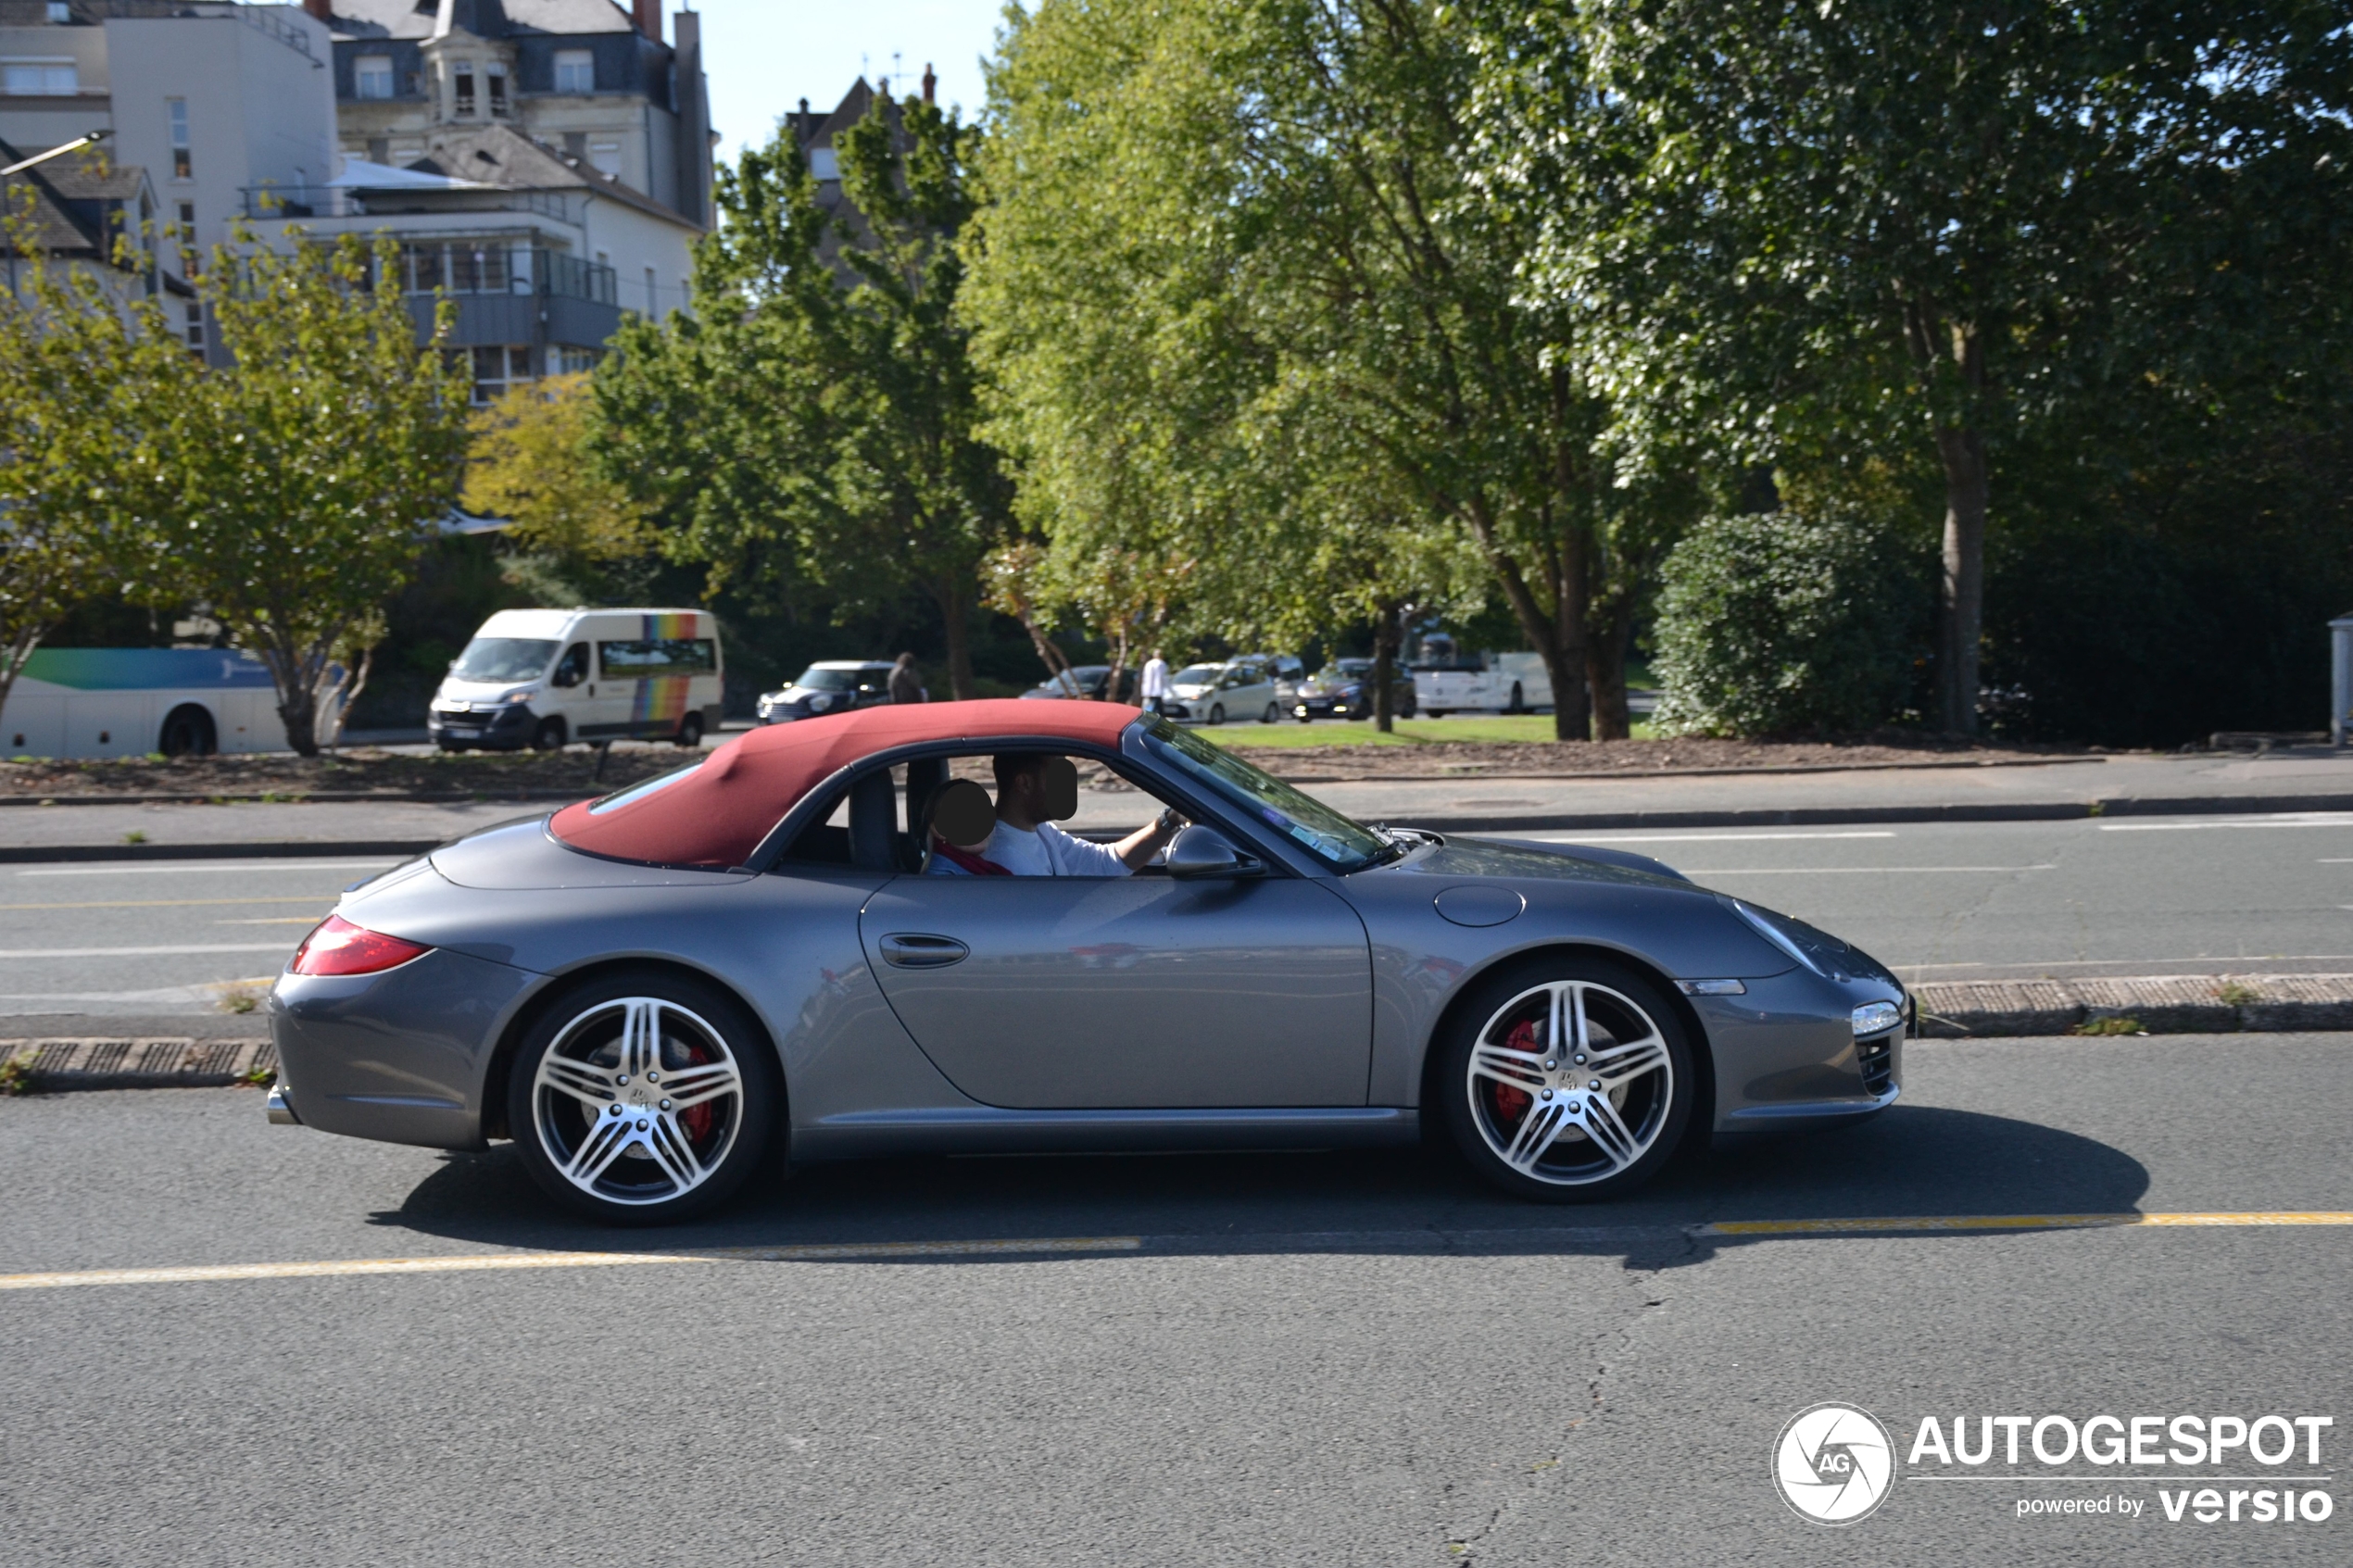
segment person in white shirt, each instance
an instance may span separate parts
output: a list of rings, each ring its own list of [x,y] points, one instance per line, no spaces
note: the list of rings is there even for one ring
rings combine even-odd
[[[1154,649],[1142,668],[1139,689],[1143,709],[1156,715],[1162,713],[1169,687],[1169,668],[1158,649]]]
[[[1112,846],[1077,838],[1056,826],[1052,819],[1076,813],[1076,769],[1067,758],[1038,753],[1008,753],[992,759],[998,786],[994,827],[982,843],[960,847],[942,839],[934,845],[926,874],[1122,877],[1145,865],[1184,823],[1172,809]]]

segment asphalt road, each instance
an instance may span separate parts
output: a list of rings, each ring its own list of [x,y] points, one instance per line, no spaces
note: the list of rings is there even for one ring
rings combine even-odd
[[[1705,884],[1797,915],[1859,943],[1908,979],[2353,971],[2353,816],[2205,818],[1577,834],[1585,842],[1619,844],[1668,860]],[[0,1034],[251,1034],[253,1018],[220,1010],[237,987],[262,988],[342,888],[388,861],[280,859],[0,866]]]
[[[1843,1531],[1801,1523],[1776,1496],[1768,1459],[1782,1423],[1818,1400],[1857,1402],[1908,1443],[1923,1415],[2330,1414],[2316,1488],[2342,1500],[2341,1457],[2353,1440],[2353,1232],[2318,1225],[2067,1229],[2009,1234],[1695,1236],[1695,1222],[2070,1213],[2353,1210],[2353,1044],[2345,1035],[1923,1043],[1911,1048],[1905,1101],[1869,1126],[1691,1162],[1637,1203],[1560,1210],[1495,1198],[1433,1154],[927,1160],[813,1169],[686,1232],[613,1234],[559,1218],[507,1151],[450,1156],[266,1126],[252,1091],[129,1092],[0,1102],[0,1273],[668,1247],[699,1261],[0,1288],[0,1539],[11,1564],[950,1564],[1818,1563],[2342,1563],[2353,1555],[2353,1519],[2269,1526],[2167,1523],[2151,1485],[2082,1465],[1971,1485],[1899,1481],[1877,1515]],[[814,1258],[787,1247],[1081,1238],[1073,1253]],[[2021,1499],[2145,1499],[2143,1516],[2018,1517]]]

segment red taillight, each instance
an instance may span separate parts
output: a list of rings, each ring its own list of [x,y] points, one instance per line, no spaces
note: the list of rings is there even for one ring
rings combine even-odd
[[[290,972],[305,975],[343,976],[372,973],[396,967],[432,950],[427,947],[365,929],[332,914],[307,937],[290,962]]]

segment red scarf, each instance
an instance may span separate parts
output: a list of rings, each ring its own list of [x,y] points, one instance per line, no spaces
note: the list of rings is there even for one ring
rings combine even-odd
[[[971,851],[955,847],[935,833],[933,853],[974,875],[1010,876],[1010,871]]]

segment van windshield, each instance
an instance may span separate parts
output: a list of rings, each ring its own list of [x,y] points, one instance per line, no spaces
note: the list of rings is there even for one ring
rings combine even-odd
[[[456,679],[483,683],[514,683],[537,678],[546,669],[560,645],[554,640],[476,637],[468,644],[450,671]]]

